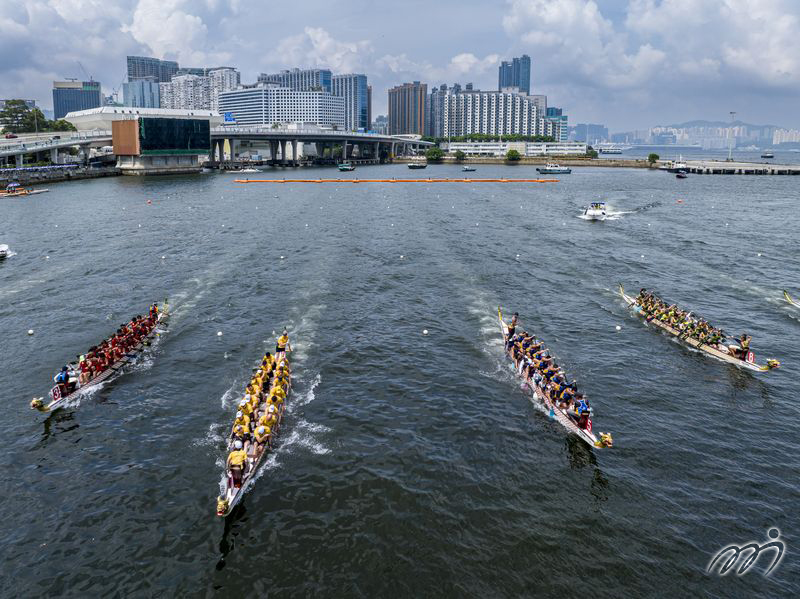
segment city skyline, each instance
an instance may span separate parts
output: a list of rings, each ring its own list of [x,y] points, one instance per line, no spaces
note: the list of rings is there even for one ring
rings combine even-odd
[[[45,109],[51,106],[52,82],[68,78],[100,80],[105,95],[117,91],[121,100],[126,73],[126,55],[151,56],[191,67],[230,65],[242,71],[242,82],[255,82],[259,73],[292,68],[327,68],[337,73],[366,73],[373,88],[373,115],[387,114],[388,88],[417,79],[432,88],[444,83],[471,82],[481,89],[496,89],[500,61],[527,54],[532,58],[531,93],[549,95],[577,122],[604,123],[614,132],[696,119],[722,120],[733,109],[745,121],[800,128],[794,105],[800,70],[795,31],[800,30],[800,7],[785,0],[764,1],[752,7],[742,0],[708,4],[702,11],[690,10],[694,4],[686,0],[612,2],[584,0],[510,0],[498,11],[477,2],[427,4],[413,0],[401,6],[385,6],[377,16],[369,3],[356,0],[344,9],[313,2],[301,6],[275,7],[267,17],[253,1],[191,3],[184,0],[123,2],[91,0],[52,0],[0,7],[0,34],[8,60],[3,63],[4,97],[34,98]],[[440,23],[451,21],[456,6],[464,16],[457,27],[442,28]]]

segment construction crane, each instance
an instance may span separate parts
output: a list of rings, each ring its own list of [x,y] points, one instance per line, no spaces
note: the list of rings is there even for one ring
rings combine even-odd
[[[86,77],[88,78],[88,81],[93,81],[93,80],[92,76],[88,74],[88,73],[80,61],[77,61],[78,64],[81,69]]]

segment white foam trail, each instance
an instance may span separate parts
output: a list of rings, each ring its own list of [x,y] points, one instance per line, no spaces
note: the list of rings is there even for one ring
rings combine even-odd
[[[233,404],[233,399],[238,395],[235,391],[239,383],[234,382],[230,388],[222,395],[221,400],[221,408],[226,409],[231,408]]]

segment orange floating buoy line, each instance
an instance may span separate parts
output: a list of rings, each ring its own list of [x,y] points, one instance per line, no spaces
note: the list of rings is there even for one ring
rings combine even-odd
[[[338,178],[334,179],[237,179],[233,182],[242,184],[251,183],[273,183],[277,184],[292,183],[311,183],[315,184],[328,183],[441,183],[554,183],[560,181],[557,179],[534,179],[474,178],[470,179],[466,178],[438,178],[416,179],[404,178],[382,179],[347,179]]]

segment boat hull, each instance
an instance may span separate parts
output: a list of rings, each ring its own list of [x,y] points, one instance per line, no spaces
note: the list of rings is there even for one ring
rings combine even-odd
[[[602,447],[600,440],[594,434],[591,430],[591,418],[589,421],[590,425],[588,430],[582,429],[567,415],[565,411],[557,407],[550,399],[545,392],[535,385],[526,380],[525,385],[532,396],[533,400],[548,410],[550,418],[555,420],[570,432],[574,434],[591,447]],[[504,352],[511,360],[511,356],[506,346],[508,334],[508,328],[502,317],[502,312],[498,309],[498,319],[504,344]],[[514,368],[518,376],[522,377],[519,366]]]
[[[557,168],[559,169],[541,167],[543,168],[536,168],[537,172],[541,174],[571,174],[571,168]]]
[[[266,447],[251,463],[248,457],[249,467],[248,472],[244,475],[241,486],[237,488],[234,485],[232,477],[226,468],[226,486],[224,496],[226,500],[226,508],[223,512],[218,509],[217,516],[222,517],[227,517],[242,499],[251,484],[255,479],[261,464],[270,451],[270,447]],[[282,426],[287,403],[291,394],[292,384],[292,378],[290,373],[289,378],[289,387],[284,401],[280,424],[275,436],[280,432],[280,426]]]
[[[139,344],[126,353],[121,359],[113,363],[109,368],[67,394],[62,394],[57,384],[50,390],[49,397],[53,400],[47,405],[38,409],[44,412],[54,412],[67,404],[67,400],[116,376],[126,365],[135,361],[151,344],[150,341],[165,331],[163,327],[168,323],[169,312],[165,309],[159,316],[155,326],[142,340]],[[71,369],[79,369],[77,364],[73,363],[69,365]]]
[[[773,369],[768,366],[764,366],[734,357],[715,348],[705,344],[691,337],[687,338],[683,337],[681,331],[675,329],[669,325],[660,321],[654,319],[648,321],[671,335],[680,339],[682,343],[727,363],[735,365],[743,369],[755,372],[765,372]],[[639,316],[646,319],[646,316],[637,304],[635,299],[625,293],[624,287],[620,284],[619,289],[619,293],[628,306],[633,309]]]
[[[785,289],[783,292],[785,300],[793,306],[800,307],[800,302],[798,302],[791,297]]]

